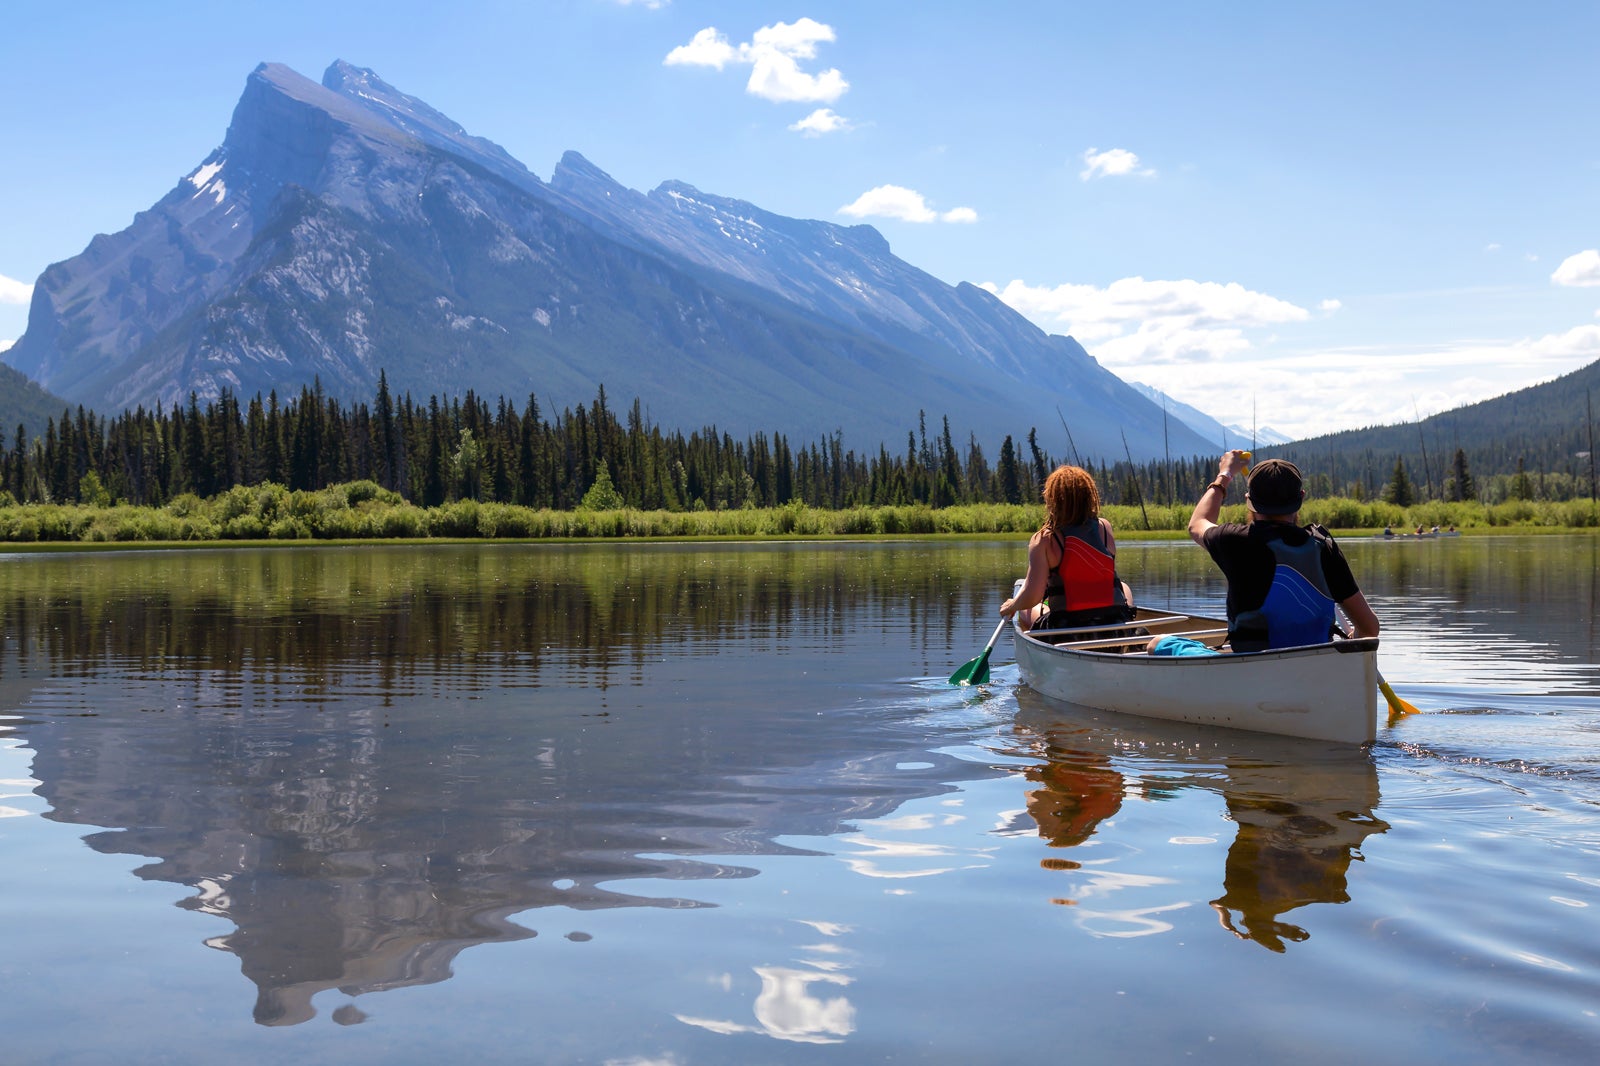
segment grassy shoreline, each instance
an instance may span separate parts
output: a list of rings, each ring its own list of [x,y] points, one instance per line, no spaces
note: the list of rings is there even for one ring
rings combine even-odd
[[[186,494],[161,507],[123,505],[33,504],[0,507],[0,551],[158,549],[229,546],[346,545],[397,542],[444,543],[521,542],[572,543],[616,539],[696,542],[929,538],[1023,539],[1037,529],[1043,513],[1039,505],[973,504],[936,509],[921,505],[821,509],[794,502],[777,508],[711,511],[547,510],[464,500],[425,510],[370,482],[353,482],[313,492],[291,491],[274,484],[238,487],[206,500]],[[1306,501],[1301,520],[1321,523],[1344,537],[1372,536],[1389,526],[1397,531],[1452,526],[1467,535],[1494,533],[1571,533],[1600,531],[1600,507],[1591,501],[1510,501],[1500,504],[1430,502],[1402,508],[1392,504],[1335,498]],[[1184,539],[1192,502],[1142,507],[1110,506],[1102,510],[1123,541]],[[1235,502],[1223,508],[1224,521],[1243,521],[1245,510]]]

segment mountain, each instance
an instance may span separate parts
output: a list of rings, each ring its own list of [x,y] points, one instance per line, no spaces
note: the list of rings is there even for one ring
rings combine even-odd
[[[330,395],[370,401],[381,369],[399,393],[537,397],[547,411],[589,402],[603,384],[615,401],[639,396],[651,420],[669,429],[709,425],[731,433],[784,432],[804,443],[837,431],[852,448],[901,447],[920,416],[948,417],[958,439],[971,431],[990,449],[1037,426],[1047,451],[1065,453],[1064,418],[1080,454],[1119,458],[1126,444],[1139,457],[1212,451],[1219,445],[1185,426],[1164,428],[1161,408],[1096,363],[1072,338],[1047,335],[986,291],[965,283],[953,287],[900,260],[874,228],[792,219],[671,181],[646,194],[622,187],[578,154],[568,152],[546,184],[503,150],[366,71],[340,61],[330,66],[320,85],[279,64],[263,64],[249,76],[222,145],[122,232],[95,237],[82,254],[47,268],[36,284],[27,330],[3,359],[46,388],[99,411],[236,394],[297,391],[316,377]]]
[[[1358,482],[1369,495],[1375,495],[1390,478],[1398,459],[1420,492],[1428,485],[1435,498],[1443,493],[1459,449],[1471,480],[1515,473],[1521,465],[1532,475],[1565,474],[1568,489],[1543,484],[1539,491],[1559,496],[1568,492],[1590,495],[1591,453],[1596,451],[1596,412],[1600,410],[1600,360],[1558,378],[1411,423],[1354,430],[1293,442],[1273,449],[1271,454],[1295,461],[1307,474],[1326,473],[1340,489]]]
[[[1163,408],[1170,419],[1176,419],[1204,438],[1217,441],[1227,448],[1256,446],[1261,447],[1281,445],[1290,442],[1291,438],[1269,427],[1251,428],[1222,423],[1194,407],[1176,400],[1155,387],[1140,383],[1131,383],[1133,387]]]

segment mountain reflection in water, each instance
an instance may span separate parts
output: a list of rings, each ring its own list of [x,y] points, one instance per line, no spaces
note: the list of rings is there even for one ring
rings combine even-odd
[[[206,943],[235,954],[259,993],[253,1016],[262,1025],[296,1024],[314,1016],[313,997],[331,988],[353,995],[444,980],[465,947],[550,933],[583,939],[573,913],[608,907],[706,907],[691,894],[620,890],[752,875],[726,856],[798,854],[773,839],[781,833],[831,834],[847,819],[880,816],[916,796],[949,791],[950,780],[996,773],[923,752],[929,774],[883,773],[897,759],[848,715],[823,716],[803,699],[749,711],[775,678],[804,693],[811,649],[843,642],[843,599],[859,611],[863,587],[885,615],[931,593],[940,575],[837,555],[754,552],[743,570],[704,568],[694,550],[584,552],[465,548],[190,553],[158,556],[32,560],[2,594],[9,650],[0,668],[53,820],[106,828],[85,838],[100,852],[153,857],[138,876],[192,887],[182,905],[233,923]],[[758,1005],[773,1026],[835,1035],[848,1026],[848,1003],[807,993],[811,981],[842,982],[840,975],[772,971]],[[838,659],[833,683],[876,664]],[[965,624],[962,606],[939,594],[948,625]],[[714,678],[702,648],[720,648]],[[336,1021],[362,1020],[348,1005]]]

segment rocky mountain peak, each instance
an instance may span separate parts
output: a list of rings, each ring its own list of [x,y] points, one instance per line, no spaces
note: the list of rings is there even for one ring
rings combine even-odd
[[[423,101],[391,86],[370,69],[355,66],[343,60],[337,60],[325,72],[321,83],[324,88],[359,107],[364,113],[436,149],[442,150],[485,167],[495,174],[524,187],[539,186],[540,182],[526,167],[493,141],[469,134],[463,127]]]
[[[993,445],[1004,435],[1027,432],[1018,410],[1045,425],[1061,406],[1081,444],[1099,437],[1120,450],[1123,429],[1136,453],[1164,444],[1161,409],[1088,359],[1071,339],[1048,336],[990,294],[968,285],[954,287],[895,257],[878,229],[783,215],[679,181],[665,181],[647,194],[625,187],[577,152],[565,153],[547,186],[501,148],[362,67],[339,60],[316,83],[281,64],[263,63],[250,74],[222,145],[123,232],[96,239],[82,255],[50,267],[37,283],[28,329],[3,359],[49,389],[102,411],[221,393],[289,392],[315,377],[345,395],[368,399],[381,369],[397,391],[538,395],[551,407],[586,403],[599,385],[641,397],[666,427],[715,424],[730,432],[783,432],[802,440],[840,426],[862,447],[900,437],[922,411],[953,416]],[[1209,451],[1214,445],[1197,438],[1172,440],[1173,451]]]
[[[567,150],[562,155],[552,175],[550,184],[554,187],[562,190],[589,184],[612,187],[619,189],[624,188],[606,172],[575,150]]]

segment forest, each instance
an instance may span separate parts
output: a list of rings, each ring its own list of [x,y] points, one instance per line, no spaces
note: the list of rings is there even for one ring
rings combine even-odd
[[[737,438],[709,426],[694,431],[666,430],[647,419],[637,397],[623,416],[612,409],[603,386],[591,403],[546,414],[532,393],[518,406],[501,397],[492,404],[470,391],[458,398],[393,396],[382,373],[372,404],[340,402],[315,383],[284,401],[274,393],[244,402],[226,391],[215,401],[100,416],[79,407],[48,419],[41,434],[21,424],[0,448],[0,506],[47,504],[162,506],[186,494],[208,499],[239,486],[278,485],[293,491],[313,491],[365,481],[425,509],[463,500],[553,510],[719,511],[800,504],[821,509],[1035,503],[1045,474],[1061,461],[1074,461],[1095,472],[1107,505],[1156,507],[1191,504],[1216,470],[1216,456],[1165,457],[1149,461],[1051,453],[1034,426],[1019,441],[1007,435],[991,458],[974,435],[958,442],[945,415],[931,431],[923,412],[900,449],[863,453],[844,447],[840,432],[796,444],[778,432]],[[1533,467],[1498,445],[1502,469],[1479,477],[1462,446],[1445,456],[1419,432],[1420,456],[1362,448],[1307,441],[1273,450],[1301,462],[1310,497],[1389,502],[1403,508],[1430,501],[1592,500],[1595,488],[1590,454]]]
[[[638,398],[621,417],[610,406],[603,385],[592,403],[546,416],[531,393],[519,409],[502,397],[492,404],[471,392],[457,399],[393,397],[382,374],[373,404],[344,404],[313,385],[282,403],[275,393],[242,404],[233,394],[168,410],[137,409],[106,419],[80,408],[50,419],[36,437],[20,424],[0,454],[0,503],[121,503],[156,507],[185,493],[207,498],[236,486],[272,483],[303,491],[365,479],[427,508],[462,499],[562,510],[615,507],[673,511],[772,507],[795,501],[819,508],[914,504],[941,507],[978,502],[1020,502],[1036,499],[1043,475],[1057,462],[1029,431],[1023,450],[1008,436],[992,465],[974,436],[958,446],[947,419],[930,437],[925,417],[907,436],[905,452],[864,454],[844,447],[839,432],[795,446],[783,435],[758,433],[739,440],[710,426],[690,432],[668,431],[646,420]]]

